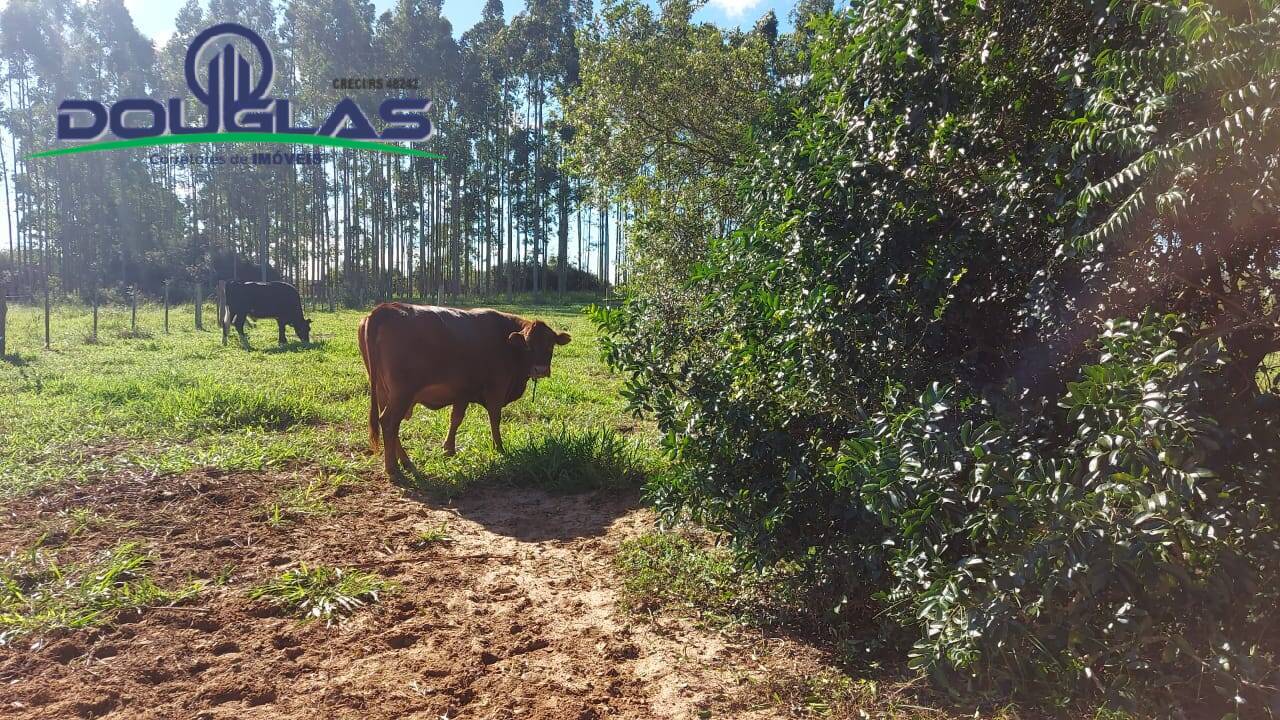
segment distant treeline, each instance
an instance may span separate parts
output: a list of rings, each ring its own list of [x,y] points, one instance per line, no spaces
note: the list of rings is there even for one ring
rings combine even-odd
[[[575,132],[565,121],[559,100],[578,83],[579,50],[575,35],[592,21],[591,3],[534,0],[508,24],[500,0],[486,2],[480,21],[457,39],[439,1],[401,3],[379,16],[371,5],[347,0],[239,0],[189,1],[178,11],[175,33],[159,48],[139,32],[127,8],[120,3],[14,0],[0,10],[0,234],[16,292],[42,293],[47,282],[62,292],[86,296],[99,289],[137,287],[153,295],[164,280],[209,283],[227,273],[218,258],[239,257],[257,269],[235,268],[239,276],[281,276],[307,288],[337,281],[341,295],[367,300],[393,284],[411,295],[474,293],[506,282],[506,266],[567,260],[565,267],[617,281],[626,256],[621,227],[630,212],[605,184],[589,182],[563,168],[565,145]],[[438,134],[421,147],[446,156],[440,160],[346,150],[326,151],[322,164],[237,167],[147,162],[144,153],[127,151],[38,159],[29,156],[53,146],[57,104],[65,98],[190,97],[182,67],[188,44],[201,30],[224,20],[238,22],[259,32],[273,50],[277,70],[272,94],[291,99],[296,124],[317,124],[342,95],[372,104],[396,92],[334,90],[331,79],[376,68],[380,76],[421,78]],[[559,279],[539,272],[514,273],[517,291],[555,291]],[[244,146],[188,146],[188,154],[239,153]],[[201,122],[203,107],[188,106],[191,123]]]
[[[234,259],[223,252],[209,262],[210,273],[193,276],[180,269],[147,266],[135,274],[137,281],[129,285],[105,284],[94,289],[68,293],[59,285],[57,276],[50,277],[49,291],[54,297],[72,295],[87,302],[96,298],[100,301],[122,300],[135,290],[140,296],[158,299],[165,295],[167,281],[169,299],[174,302],[192,302],[198,284],[206,298],[220,280],[288,280],[273,266],[264,268],[242,257]],[[378,300],[413,298],[440,299],[453,296],[449,293],[426,294],[407,276],[398,271],[377,275],[370,273],[359,276],[328,275],[296,285],[303,297],[321,302],[357,307]],[[539,265],[529,262],[501,267],[484,276],[484,282],[466,290],[470,296],[499,297],[510,294],[527,292],[529,288],[540,286],[558,295],[561,289],[559,261]],[[0,290],[15,298],[35,298],[43,295],[44,289],[37,274],[35,283],[19,282],[15,267],[7,255],[0,253]],[[564,292],[604,293],[605,286],[596,275],[571,266],[566,268]]]

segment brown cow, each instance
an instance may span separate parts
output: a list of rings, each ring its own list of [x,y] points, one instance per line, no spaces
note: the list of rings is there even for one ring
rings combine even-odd
[[[401,463],[412,473],[417,472],[400,443],[399,430],[402,421],[411,417],[413,406],[420,403],[433,410],[452,405],[450,428],[443,445],[446,455],[454,455],[456,432],[470,403],[482,404],[488,412],[494,446],[503,453],[499,424],[503,406],[523,396],[529,379],[549,377],[553,346],[569,344],[571,335],[556,332],[541,320],[531,320],[489,309],[462,310],[443,307],[388,303],[377,306],[359,325],[359,344],[370,382],[369,432],[372,451],[378,452],[381,431],[385,469],[391,479],[397,477]]]

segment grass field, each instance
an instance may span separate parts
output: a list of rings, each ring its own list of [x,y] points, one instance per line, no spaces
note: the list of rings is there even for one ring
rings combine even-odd
[[[57,482],[80,481],[124,470],[173,475],[196,468],[216,467],[226,471],[253,471],[305,464],[329,472],[373,471],[378,465],[367,453],[367,383],[354,332],[362,311],[315,312],[312,343],[304,346],[289,330],[290,345],[277,346],[275,321],[263,321],[249,331],[252,349],[245,351],[234,338],[223,347],[212,304],[205,307],[206,331],[195,331],[192,305],[170,308],[170,334],[164,334],[162,308],[141,306],[135,334],[131,329],[129,308],[105,308],[100,312],[98,343],[91,342],[92,311],[77,305],[57,305],[52,314],[51,350],[43,350],[43,319],[38,307],[16,307],[10,311],[7,361],[0,362],[0,460],[0,494],[10,494]],[[636,440],[637,447],[653,447],[639,422],[625,415],[616,380],[601,363],[596,334],[578,306],[498,307],[547,320],[554,327],[572,333],[575,342],[556,351],[552,376],[504,411],[504,437],[516,449],[553,430],[611,429]],[[403,430],[405,445],[416,463],[442,490],[457,489],[491,468],[495,458],[483,409],[475,407],[460,430],[458,458],[446,459],[438,448],[447,428],[448,413],[419,410]]]

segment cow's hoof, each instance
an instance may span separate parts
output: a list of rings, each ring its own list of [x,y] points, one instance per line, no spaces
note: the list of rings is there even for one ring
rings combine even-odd
[[[456,455],[456,448],[448,446],[443,446],[443,452],[446,457],[452,457]]]
[[[423,477],[422,473],[410,459],[406,456],[400,460],[400,466],[402,471],[409,477],[416,479]]]

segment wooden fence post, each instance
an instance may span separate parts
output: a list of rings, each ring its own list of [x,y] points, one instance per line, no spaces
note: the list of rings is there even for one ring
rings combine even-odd
[[[6,321],[8,309],[7,302],[7,284],[0,282],[0,359],[2,359],[7,355],[6,342]]]
[[[215,286],[216,302],[217,320],[220,327],[224,324],[225,306],[225,294],[226,280],[219,280]]]
[[[51,308],[50,295],[47,275],[44,284],[44,327],[45,349],[50,349],[51,345],[50,318]]]
[[[217,322],[222,332],[222,337],[224,347],[227,342],[228,330],[226,326],[225,307],[226,297],[225,299],[226,284],[226,280],[219,280],[215,287],[217,315]]]
[[[203,330],[203,322],[202,318],[203,304],[204,299],[202,289],[202,284],[197,281],[194,285],[194,292],[195,328],[199,331]]]
[[[164,331],[167,336],[170,332],[169,327],[170,289],[170,280],[165,280],[163,285],[164,291]]]

